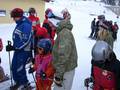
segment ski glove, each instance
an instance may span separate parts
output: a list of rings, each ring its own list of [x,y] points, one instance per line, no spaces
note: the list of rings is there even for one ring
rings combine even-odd
[[[41,70],[40,75],[41,79],[44,80],[46,79],[46,73],[42,71]]]
[[[31,57],[28,62],[29,64],[31,62],[34,66],[35,62],[35,58]]]
[[[30,67],[30,69],[28,71],[29,74],[34,72],[35,71],[34,68]]]
[[[12,51],[16,49],[11,45],[7,45],[6,47],[6,51]]]
[[[62,79],[61,79],[57,77],[55,77],[55,82],[54,80],[55,84],[59,87],[62,87]]]
[[[85,87],[89,87],[89,83],[93,82],[93,78],[91,77],[87,78],[84,80],[84,85]]]

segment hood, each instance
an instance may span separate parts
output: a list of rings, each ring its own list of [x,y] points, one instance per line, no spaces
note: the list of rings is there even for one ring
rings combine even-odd
[[[23,22],[30,24],[32,24],[32,23],[27,17],[23,16],[20,20],[16,21],[16,22],[18,25],[22,23]]]
[[[63,20],[59,23],[57,29],[56,27],[57,33],[57,34],[64,29],[68,29],[68,30],[72,31],[73,26],[70,21],[70,19],[67,19]]]

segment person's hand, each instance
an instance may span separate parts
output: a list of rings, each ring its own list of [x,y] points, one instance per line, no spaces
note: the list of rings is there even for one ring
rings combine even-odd
[[[35,58],[31,57],[30,60],[31,63],[32,61],[32,64],[35,64]]]
[[[34,72],[34,68],[30,67],[30,69],[28,71],[29,74]]]
[[[41,79],[44,80],[46,79],[46,73],[42,71],[41,70],[40,75]]]
[[[85,87],[89,87],[89,83],[92,82],[93,82],[93,78],[91,77],[89,77],[84,80],[84,85]]]
[[[55,84],[59,87],[62,87],[62,79],[61,79],[57,77],[55,77],[55,82],[54,80]]]
[[[6,47],[6,51],[12,51],[16,49],[11,45],[7,45]]]

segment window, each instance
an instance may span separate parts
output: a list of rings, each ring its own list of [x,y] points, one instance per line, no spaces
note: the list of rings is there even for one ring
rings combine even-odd
[[[0,18],[2,16],[6,16],[6,10],[0,10]]]

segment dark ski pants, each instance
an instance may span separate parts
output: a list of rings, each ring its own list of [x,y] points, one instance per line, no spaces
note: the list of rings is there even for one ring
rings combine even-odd
[[[91,28],[91,32],[89,37],[93,38],[93,37],[95,33],[95,28]]]
[[[28,83],[28,79],[27,78],[25,66],[28,59],[29,58],[31,57],[31,52],[23,51],[15,51],[14,54],[12,62],[12,71],[13,79],[16,83],[20,85],[24,85],[24,84]]]

